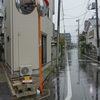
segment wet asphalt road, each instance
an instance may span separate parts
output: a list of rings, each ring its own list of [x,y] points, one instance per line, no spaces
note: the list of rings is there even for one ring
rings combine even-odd
[[[9,88],[8,83],[6,82],[2,82],[4,83],[0,83],[0,100],[12,100],[12,96],[10,91]]]
[[[0,100],[12,100],[12,97],[10,89],[8,84],[7,81],[5,73],[1,63],[0,64]]]
[[[64,66],[60,66],[59,76],[56,75],[56,70],[53,72],[52,73],[45,86],[45,88],[49,88],[51,92],[51,95],[47,98],[41,100],[100,100],[100,81],[99,83],[100,78],[99,71],[97,75],[98,68],[100,65],[95,62],[80,55],[78,53],[77,49],[72,49],[74,50],[68,50],[70,51],[66,52],[66,58],[69,60],[65,61]],[[98,81],[97,79],[98,76]]]

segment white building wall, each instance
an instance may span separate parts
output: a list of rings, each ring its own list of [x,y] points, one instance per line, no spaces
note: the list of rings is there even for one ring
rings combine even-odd
[[[13,33],[12,38],[12,53],[11,50],[11,40],[9,43],[5,43],[7,44],[6,47],[7,48],[6,52],[7,56],[6,61],[11,67],[11,61],[13,65],[12,66],[14,66],[14,71],[19,71],[19,66],[22,65],[32,65],[34,70],[39,68],[38,48],[38,19],[37,9],[34,10],[31,14],[25,15],[22,14],[18,12],[17,8],[16,10],[15,2],[14,0],[5,0],[5,3],[7,7],[7,15],[8,17],[6,23],[5,21],[5,25],[7,25],[7,30],[4,32],[7,32],[7,36],[9,33],[10,37],[12,32]],[[51,35],[53,31],[52,22],[52,14],[49,20],[47,16],[42,18],[41,16],[41,31],[47,34],[47,62],[51,61]],[[11,22],[10,17],[12,14],[12,31],[11,28]],[[53,1],[50,1],[50,8],[52,11],[52,7],[51,5]],[[10,8],[8,8],[12,6],[12,10],[10,13]],[[11,59],[11,53],[12,55],[12,62]],[[9,1],[13,2],[10,4]]]
[[[92,43],[93,46],[93,41],[94,37],[91,37],[90,39],[89,32],[95,29],[91,28],[89,28],[88,33],[88,43]]]
[[[97,46],[97,36],[96,27],[95,29],[95,38],[94,36],[95,40],[94,38],[96,48]],[[100,26],[99,28],[99,38],[100,40]],[[100,41],[99,40],[99,45],[100,45]]]
[[[14,48],[14,70],[19,70],[19,66],[22,65],[32,65],[33,69],[37,69],[39,67],[38,62],[39,62],[38,59],[38,22],[37,24],[38,20],[37,19],[38,17],[36,9],[30,14],[26,15],[24,15],[18,12],[17,8],[16,10],[15,2],[12,0],[13,2],[13,34],[14,32],[13,38],[14,46],[13,44]]]
[[[94,41],[95,43],[94,45],[97,49],[97,39],[96,28],[94,28]]]
[[[86,43],[90,43],[91,41],[92,45],[94,45],[97,49],[97,36],[96,27],[94,26],[91,28],[89,28],[87,34],[86,39]],[[94,30],[94,37],[93,38],[89,38],[89,32],[92,30]],[[100,37],[100,26],[99,28],[99,39]]]

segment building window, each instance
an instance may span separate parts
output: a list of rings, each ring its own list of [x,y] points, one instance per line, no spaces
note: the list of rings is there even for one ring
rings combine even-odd
[[[42,35],[42,64],[46,63],[47,61],[47,37],[44,35]]]

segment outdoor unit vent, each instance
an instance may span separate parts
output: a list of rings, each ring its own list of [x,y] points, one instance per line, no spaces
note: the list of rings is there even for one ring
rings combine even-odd
[[[20,66],[20,76],[31,75],[32,75],[32,65],[24,65]]]

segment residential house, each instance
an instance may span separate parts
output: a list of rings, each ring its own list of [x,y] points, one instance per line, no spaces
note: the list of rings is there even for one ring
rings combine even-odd
[[[87,44],[91,44],[91,46],[95,46],[97,49],[97,38],[96,25],[96,19],[95,18],[91,18],[91,19],[86,20],[84,24],[84,31],[86,38],[86,42]],[[100,19],[98,20],[99,26],[99,39],[100,37]]]
[[[39,65],[39,61],[38,44],[38,14],[37,9],[34,4],[33,6],[35,0],[29,0],[30,3],[26,2],[25,3],[21,3],[21,6],[20,3],[22,0],[4,0],[4,6],[5,16],[4,20],[5,30],[5,60],[10,69],[12,73],[19,73],[21,65],[22,66],[24,66],[31,65],[32,67],[33,74],[38,74]],[[53,34],[53,17],[52,17],[55,12],[54,11],[54,0],[49,0],[49,4],[50,3],[47,16],[43,17],[41,17],[41,25],[42,41],[41,46],[42,44],[42,64],[45,65],[50,65],[51,57],[51,38]],[[24,0],[25,1],[27,0]]]

